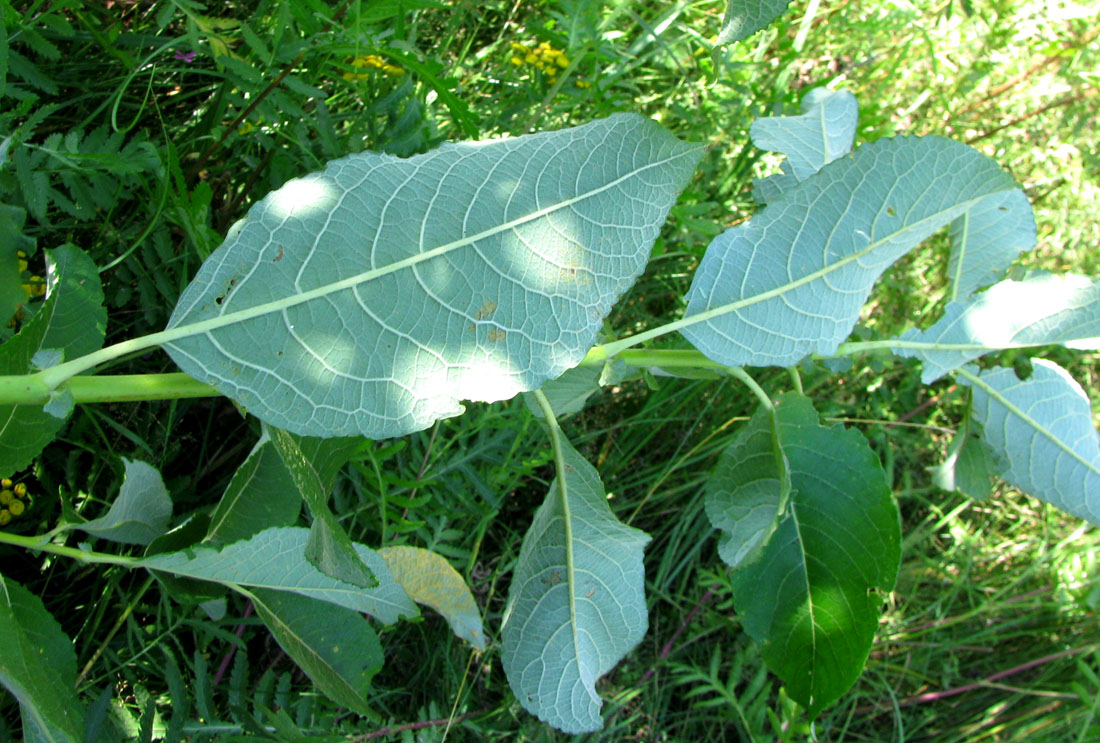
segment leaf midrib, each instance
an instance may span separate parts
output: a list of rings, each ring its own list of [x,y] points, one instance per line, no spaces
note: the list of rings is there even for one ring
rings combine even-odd
[[[938,222],[940,226],[947,221],[942,215],[962,208],[966,211],[991,194],[984,194],[979,197],[956,203],[950,207],[915,222],[910,223],[874,242],[869,242],[865,248],[826,265],[810,273],[767,291],[718,306],[624,339],[607,344],[602,347],[607,357],[612,357],[621,351],[638,344],[715,318],[783,295],[800,287],[823,278],[851,263],[875,251],[885,244],[926,224]]]
[[[206,320],[170,328],[154,335],[159,336],[157,343],[161,345],[190,336],[197,335],[302,304],[367,283],[378,278],[412,267],[520,226],[598,195],[648,171],[693,154],[699,148],[693,148],[634,169],[603,185],[467,237],[461,238],[395,262],[307,291]]]
[[[964,378],[973,385],[978,387],[1043,437],[1098,476],[1100,476],[1100,468],[1095,464],[1085,459],[1035,419],[1009,400],[999,391],[978,376],[965,369],[958,369],[954,372]]]

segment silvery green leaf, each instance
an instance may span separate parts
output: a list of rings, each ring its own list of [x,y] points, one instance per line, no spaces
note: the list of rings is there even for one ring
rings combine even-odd
[[[731,366],[793,365],[808,353],[831,354],[851,331],[875,280],[892,262],[988,195],[1014,189],[1014,181],[991,160],[970,147],[938,137],[911,138],[884,139],[859,147],[851,156],[832,162],[766,207],[751,220],[718,236],[709,246],[687,295],[689,303],[680,331],[710,359]]]
[[[563,417],[579,412],[583,409],[589,397],[601,388],[602,366],[579,366],[567,371],[559,377],[544,384],[541,389],[549,401],[556,416]],[[525,395],[524,400],[528,409],[540,420],[544,417],[541,408],[529,395]]]
[[[790,0],[730,0],[715,45],[724,45],[741,40],[766,27],[786,10]]]
[[[242,586],[287,591],[307,596],[368,614],[389,625],[402,616],[410,617],[418,615],[416,607],[393,578],[383,558],[363,545],[355,544],[357,553],[378,581],[377,587],[365,589],[329,577],[312,566],[304,556],[309,530],[301,527],[270,528],[246,540],[219,547],[202,546],[143,558],[137,566],[232,586]]]
[[[950,299],[963,300],[980,287],[1001,279],[1005,270],[1020,253],[1032,249],[1036,242],[1036,229],[1033,211],[1023,191],[1016,189],[1005,193],[996,194],[980,201],[970,210],[952,222],[949,233],[951,245],[948,269],[951,290]]]
[[[564,441],[565,476],[554,480],[524,539],[512,581],[503,622],[501,657],[507,679],[522,706],[556,728],[572,734],[601,729],[601,700],[594,686],[644,635],[648,624],[644,585],[643,550],[650,537],[618,521],[608,507],[606,494],[596,470]]]
[[[64,350],[57,348],[52,348],[38,350],[31,358],[31,366],[36,370],[42,370],[47,369],[61,363],[64,359]]]
[[[820,87],[812,90],[803,97],[801,115],[758,118],[751,124],[750,135],[754,144],[759,148],[785,154],[790,167],[790,173],[799,181],[805,180],[826,165],[851,151],[858,121],[858,105],[853,94],[847,91],[833,91]],[[789,186],[789,181],[779,187]]]
[[[992,494],[992,478],[996,474],[994,464],[991,456],[972,425],[968,418],[956,433],[950,444],[944,461],[930,470],[935,485],[945,490],[956,491],[976,500],[985,500]]]
[[[41,410],[46,414],[61,421],[67,420],[75,406],[75,400],[71,392],[67,389],[61,390],[53,390],[49,395],[49,399]]]
[[[159,472],[148,463],[122,458],[125,474],[119,494],[105,515],[82,524],[78,528],[94,536],[126,544],[148,545],[166,531],[172,512],[172,502]]]
[[[723,532],[719,545],[719,556],[733,569],[741,568],[757,559],[777,528],[791,492],[790,470],[780,440],[780,431],[774,411],[760,408],[740,432],[734,442],[722,452],[715,470],[705,485],[705,509],[711,524]],[[809,422],[816,425],[817,417],[811,406]]]
[[[788,172],[789,166],[785,160],[781,165],[781,172],[753,180],[753,200],[760,205],[765,205],[778,199],[786,191],[798,184],[798,180],[792,173]]]
[[[201,269],[176,306],[163,345],[184,371],[214,386],[266,422],[299,434],[325,437],[360,434],[377,439],[405,434],[462,411],[460,400],[496,401],[537,388],[581,362],[611,306],[642,271],[662,223],[703,152],[699,146],[682,143],[654,122],[636,115],[621,114],[580,127],[496,141],[450,144],[407,160],[368,152],[331,162],[324,171],[292,181],[255,205]]]
[[[1027,380],[1019,380],[1012,369],[1000,368],[978,374],[974,367],[963,368],[958,380],[972,388],[972,420],[980,427],[982,439],[992,452],[996,469],[1005,481],[1031,495],[1094,524],[1100,524],[1100,437],[1093,426],[1090,402],[1081,386],[1060,366],[1044,359],[1032,359],[1033,372]]]
[[[928,384],[985,353],[1002,349],[1053,344],[1072,344],[1078,347],[1100,347],[1100,282],[1078,275],[1039,274],[1024,281],[1005,280],[972,297],[967,303],[954,302],[947,305],[942,319],[926,330],[911,330],[902,335],[895,351],[898,355],[918,358],[923,362],[922,382]]]

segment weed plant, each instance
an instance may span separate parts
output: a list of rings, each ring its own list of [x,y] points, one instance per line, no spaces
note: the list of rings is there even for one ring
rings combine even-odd
[[[1096,123],[1100,20],[1088,3],[981,0],[926,2],[799,1],[773,26],[738,44],[713,49],[724,2],[465,1],[323,2],[0,2],[6,55],[0,57],[0,203],[25,208],[25,223],[0,211],[0,231],[27,256],[19,287],[31,296],[45,272],[41,250],[72,242],[97,265],[108,305],[107,343],[161,330],[184,287],[233,222],[269,191],[340,156],[369,149],[408,157],[442,143],[561,128],[627,110],[656,119],[684,140],[712,145],[658,240],[646,272],[606,322],[624,336],[677,318],[694,269],[713,235],[753,214],[751,184],[776,163],[749,143],[748,124],[760,116],[795,113],[805,92],[822,84],[851,90],[860,102],[859,141],[900,133],[936,133],[971,142],[1011,170],[1036,208],[1039,244],[1019,265],[1100,276],[1100,161]],[[587,739],[635,741],[1086,741],[1100,739],[1099,536],[1071,516],[1003,487],[985,502],[938,489],[931,475],[964,413],[948,384],[918,385],[913,364],[862,358],[842,375],[804,376],[824,418],[862,429],[883,462],[903,518],[903,563],[866,670],[853,690],[812,724],[766,670],[758,648],[745,636],[703,507],[703,483],[757,400],[744,386],[651,378],[605,388],[564,425],[573,443],[601,473],[615,515],[654,536],[645,556],[650,629],[641,645],[601,683],[607,727]],[[233,739],[239,736],[365,740],[565,740],[522,710],[504,678],[496,647],[476,653],[434,615],[382,629],[386,665],[372,683],[373,720],[350,715],[320,694],[274,641],[245,598],[231,598],[221,618],[170,598],[173,586],[145,574],[0,547],[0,572],[39,597],[77,647],[78,695],[89,703],[89,739]],[[406,438],[369,444],[335,482],[334,509],[353,541],[420,546],[444,555],[471,587],[488,628],[498,627],[524,531],[555,475],[540,424],[520,400],[469,410]],[[259,426],[222,397],[83,405],[30,469],[8,475],[25,489],[24,509],[0,529],[27,535],[101,515],[120,492],[124,457],[154,465],[171,494],[177,522],[212,508],[259,436]],[[946,241],[931,241],[889,271],[876,287],[858,332],[881,338],[926,323],[944,306]],[[1048,351],[1100,400],[1100,356]],[[175,370],[163,353],[144,353],[112,363],[110,373],[157,373]],[[0,737],[19,737],[19,706],[3,696]]]

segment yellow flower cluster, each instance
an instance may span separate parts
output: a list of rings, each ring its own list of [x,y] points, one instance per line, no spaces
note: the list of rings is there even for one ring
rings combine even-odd
[[[399,77],[405,74],[405,70],[388,62],[383,56],[368,54],[353,58],[350,62],[351,66],[357,69],[368,68],[366,72],[349,72],[342,75],[343,79],[352,82],[369,78],[371,74],[370,70],[381,70],[386,76]]]
[[[9,478],[3,478],[0,482],[0,526],[7,525],[13,519],[23,514],[26,509],[27,489],[24,483],[13,484]]]
[[[21,286],[29,298],[43,296],[46,290],[45,281],[41,276],[35,275],[31,275]],[[18,269],[21,275],[27,271],[28,267],[27,256],[23,251],[17,251]]]
[[[561,70],[567,68],[570,62],[564,51],[556,49],[548,42],[542,42],[536,46],[514,42],[510,45],[514,54],[509,60],[515,67],[530,66],[542,72],[550,83],[554,83]]]

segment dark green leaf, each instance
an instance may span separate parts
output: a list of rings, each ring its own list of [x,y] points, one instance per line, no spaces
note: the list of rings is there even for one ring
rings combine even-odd
[[[377,586],[377,580],[358,556],[350,539],[327,505],[335,476],[363,440],[356,438],[341,438],[323,439],[297,436],[283,430],[269,427],[271,439],[299,492],[307,504],[313,517],[305,556],[315,568],[332,578],[365,588]]]
[[[321,692],[337,703],[359,714],[370,714],[367,698],[371,679],[383,665],[383,652],[377,636],[366,619],[355,611],[296,594],[264,589],[254,589],[249,592],[257,612],[279,644],[308,675]]]
[[[75,696],[76,658],[71,642],[54,618],[48,613],[40,599],[4,576],[0,576],[0,666],[0,681],[21,704],[25,737],[59,743],[82,743],[84,730],[84,714]]]
[[[294,525],[301,511],[302,497],[281,456],[272,443],[266,425],[260,438],[245,461],[236,471],[211,517],[208,541],[227,543],[249,538],[267,528]]]
[[[722,22],[722,27],[714,44],[721,45],[739,41],[766,27],[783,13],[791,0],[731,0]]]
[[[786,394],[776,406],[783,449],[790,466],[792,490],[787,512],[757,561],[734,575],[734,600],[746,631],[761,645],[768,667],[787,683],[788,693],[814,716],[845,693],[863,670],[878,623],[880,591],[892,591],[900,561],[900,519],[880,464],[864,438],[857,431],[819,426],[808,398]]]

